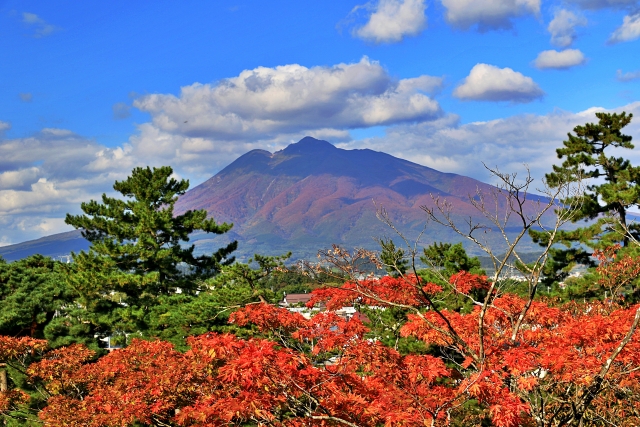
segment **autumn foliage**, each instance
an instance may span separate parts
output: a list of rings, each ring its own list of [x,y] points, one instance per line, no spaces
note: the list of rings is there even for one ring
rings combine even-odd
[[[484,276],[461,272],[452,276],[446,287],[422,281],[417,275],[348,281],[342,286],[316,290],[309,305],[319,310],[311,319],[266,303],[250,304],[232,314],[231,323],[252,328],[252,338],[212,333],[188,338],[189,351],[180,352],[167,342],[135,340],[127,347],[99,357],[81,344],[48,351],[46,342],[27,338],[0,337],[0,361],[25,373],[29,394],[14,385],[0,395],[0,411],[9,417],[38,420],[48,426],[131,426],[136,425],[181,426],[266,425],[277,426],[392,426],[479,425],[484,422],[499,427],[583,425],[605,425],[603,420],[616,420],[617,425],[639,425],[640,341],[635,333],[639,318],[639,306],[622,306],[609,301],[556,305],[552,301],[530,300],[498,291]],[[356,318],[348,320],[337,315],[334,310],[354,304],[375,307],[378,311],[400,306],[409,312],[400,333],[424,341],[429,351],[424,354],[402,354],[372,338],[368,327]],[[445,291],[468,295],[476,289],[486,293],[485,304],[477,304],[469,314],[438,308],[435,302]],[[618,264],[609,252],[602,257],[603,286],[613,286],[638,274],[637,264],[624,258]]]

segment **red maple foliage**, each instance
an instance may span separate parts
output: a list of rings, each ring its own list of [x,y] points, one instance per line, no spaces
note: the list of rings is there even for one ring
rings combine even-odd
[[[262,338],[243,339],[233,335],[211,333],[188,339],[190,350],[182,354],[166,342],[135,340],[127,347],[94,360],[94,354],[80,345],[46,352],[25,371],[47,396],[46,406],[37,415],[48,426],[119,426],[138,425],[221,426],[254,424],[276,426],[426,426],[459,424],[476,425],[484,419],[499,427],[529,426],[598,425],[613,421],[618,425],[638,425],[640,342],[635,332],[640,320],[640,306],[622,307],[610,302],[572,303],[559,307],[502,293],[484,277],[462,272],[452,276],[450,286],[461,295],[482,287],[488,296],[468,314],[438,308],[432,303],[444,289],[414,276],[349,281],[340,287],[315,291],[311,302],[334,310],[353,303],[375,305],[380,309],[398,306],[412,311],[401,333],[428,343],[431,354],[403,354],[367,337],[368,329],[356,318],[347,321],[330,310],[308,318],[265,303],[248,305],[232,315],[231,321],[239,325],[255,325]],[[23,360],[45,350],[46,343],[3,337],[0,341],[0,356],[5,360]],[[626,280],[637,271],[627,263],[602,264],[613,271],[609,280]],[[13,390],[0,395],[0,412],[25,402],[27,397]]]

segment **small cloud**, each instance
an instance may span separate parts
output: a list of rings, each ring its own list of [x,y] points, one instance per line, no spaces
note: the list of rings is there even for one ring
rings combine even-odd
[[[131,114],[130,111],[131,107],[123,102],[118,102],[120,103],[117,103],[112,106],[113,116],[114,119],[119,120],[128,118]]]
[[[355,30],[353,34],[360,38],[378,43],[388,43],[399,42],[406,36],[416,36],[426,27],[425,4],[425,0],[379,0],[374,12],[370,16],[368,22],[363,26]],[[363,8],[363,6],[357,6],[351,13]]]
[[[640,79],[640,70],[632,72],[623,73],[622,70],[618,69],[616,73],[616,78],[618,81],[625,82]]]
[[[0,238],[0,247],[8,246],[13,244],[13,243],[7,236],[3,236],[1,237]]]
[[[3,132],[11,128],[11,124],[9,122],[3,121],[0,120],[0,134],[1,136]]]
[[[33,228],[43,233],[50,234],[57,232],[63,231],[69,228],[66,224],[64,218],[45,218],[38,224],[33,225]]]
[[[19,93],[19,95],[20,99],[24,102],[31,102],[33,98],[33,95],[30,93]]]
[[[628,15],[623,18],[623,24],[612,33],[608,41],[609,44],[613,44],[621,42],[625,42],[634,40],[640,38],[640,12],[636,12],[636,13]]]
[[[509,68],[500,68],[488,64],[478,63],[471,71],[462,84],[457,87],[454,91],[454,96],[463,100],[492,101],[507,101],[521,103],[527,103],[544,96],[544,92],[531,78],[524,75]]]
[[[446,9],[445,17],[450,24],[462,29],[467,30],[477,24],[478,30],[482,32],[490,30],[507,29],[512,28],[513,24],[512,20],[517,17],[531,14],[538,15],[540,11],[540,0],[488,0],[483,1],[473,0],[441,0],[442,4]]]
[[[551,50],[547,50],[540,53],[534,62],[535,67],[539,69],[567,69],[571,67],[584,64],[586,59],[581,51],[577,49],[567,49],[562,51]]]
[[[575,26],[583,26],[587,24],[586,18],[579,16],[567,10],[563,9],[555,12],[554,18],[548,25],[547,29],[551,35],[551,43],[558,46],[565,47],[570,46],[574,41],[576,37]]]
[[[21,15],[23,16],[22,22],[26,24],[35,30],[33,37],[36,38],[40,38],[48,36],[52,34],[59,29],[55,26],[50,24],[45,21],[37,15],[32,13],[25,12]]]

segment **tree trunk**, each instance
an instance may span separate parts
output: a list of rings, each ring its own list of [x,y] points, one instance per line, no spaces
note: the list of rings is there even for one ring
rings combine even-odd
[[[626,215],[626,211],[625,207],[620,204],[618,208],[618,213],[621,226],[622,224],[624,234],[623,239],[623,246],[626,247],[629,245],[629,237],[627,227]]]
[[[6,364],[2,363],[0,363],[0,392],[5,392],[8,390],[8,386],[6,368]]]

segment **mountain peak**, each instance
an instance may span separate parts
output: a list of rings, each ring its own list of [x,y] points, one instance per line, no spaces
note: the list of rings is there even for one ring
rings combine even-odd
[[[306,136],[298,142],[291,144],[281,151],[286,154],[305,154],[325,152],[334,150],[338,150],[335,146],[328,142],[323,140],[319,140],[309,136]]]

